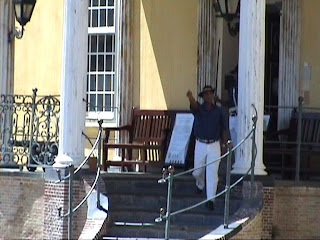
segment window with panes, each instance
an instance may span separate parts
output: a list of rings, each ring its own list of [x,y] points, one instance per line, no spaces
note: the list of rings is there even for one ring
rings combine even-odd
[[[113,119],[114,117],[116,92],[115,69],[115,39],[116,35],[115,20],[115,0],[88,0],[89,4],[88,8],[89,12],[88,41],[88,58],[87,81],[87,99],[88,103],[87,108],[87,118],[100,118]]]

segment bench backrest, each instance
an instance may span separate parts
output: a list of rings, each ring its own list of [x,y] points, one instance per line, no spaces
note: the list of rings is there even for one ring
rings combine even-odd
[[[132,120],[131,125],[133,126],[132,139],[135,142],[139,142],[143,143],[148,142],[163,142],[165,135],[165,131],[169,132],[172,130],[176,112],[182,112],[184,111],[166,110],[141,110],[135,108],[132,112]]]
[[[306,112],[302,114],[301,140],[302,142],[311,143],[319,143],[320,145],[320,113],[312,113]],[[297,137],[298,116],[298,114],[294,114],[293,118],[291,119],[290,126],[290,130],[289,139],[295,141]]]
[[[132,112],[131,125],[133,127],[131,132],[130,141],[136,143],[141,143],[146,144],[157,145],[161,147],[162,151],[158,149],[150,149],[145,151],[146,157],[152,164],[160,163],[164,160],[169,141],[170,136],[174,126],[175,118],[177,113],[188,113],[191,111],[181,110],[142,110],[134,108]]]

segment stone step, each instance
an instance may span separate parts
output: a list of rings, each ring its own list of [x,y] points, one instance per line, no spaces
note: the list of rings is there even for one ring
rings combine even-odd
[[[111,176],[114,174],[108,174],[108,176],[103,176],[103,180],[105,181],[106,189],[106,194],[120,193],[127,194],[127,193],[144,194],[159,196],[167,196],[168,187],[167,183],[162,184],[158,183],[158,180],[161,179],[161,175],[155,175],[143,178],[139,175],[129,174],[125,174],[121,177],[117,176]],[[191,176],[185,176],[174,180],[173,186],[172,190],[173,196],[186,196],[195,195],[196,187],[194,178]],[[225,188],[224,181],[219,181],[217,192],[222,192]],[[235,197],[239,196],[239,192],[231,191],[231,196]]]
[[[108,196],[110,204],[110,210],[115,211],[124,209],[127,211],[141,210],[154,211],[158,211],[162,208],[166,208],[167,204],[167,196],[158,196],[142,194],[133,194],[135,195],[127,194],[117,194],[109,194]],[[174,211],[189,207],[198,203],[205,199],[205,195],[198,195],[196,196],[189,196],[188,198],[182,197],[173,197],[171,201],[171,207],[172,211]],[[219,198],[215,200],[215,214],[223,214],[225,202],[224,198]],[[240,206],[242,200],[237,199],[233,199],[230,203],[230,214],[233,214]],[[190,212],[205,213],[208,211],[204,204],[189,211]]]
[[[184,225],[191,226],[200,226],[217,225],[223,223],[223,215],[219,215],[213,212],[208,210],[206,214],[202,213],[203,214],[195,213],[182,213],[175,215],[170,218],[171,223],[174,224]],[[118,210],[110,213],[110,220],[113,222],[119,222],[142,223],[155,223],[155,219],[159,217],[159,213],[154,211],[147,211],[141,210],[133,212],[129,212],[125,210]]]
[[[164,239],[165,220],[157,224],[154,219],[159,218],[161,207],[166,209],[167,195],[167,184],[159,184],[158,180],[162,178],[161,174],[141,174],[133,173],[119,174],[110,173],[102,175],[106,188],[105,193],[109,199],[109,212],[110,222],[104,239]],[[215,200],[215,211],[210,211],[203,205],[189,211],[175,215],[170,218],[171,223],[170,232],[170,239],[197,239],[212,231],[223,223],[224,201],[224,194]],[[187,176],[180,177],[174,180],[171,210],[173,212],[190,206],[200,202],[206,199],[205,190],[202,194],[196,193],[195,181],[191,174]],[[235,191],[231,193],[230,210],[230,215],[239,209],[242,202],[241,193]],[[223,179],[218,185],[218,192],[222,192],[225,188]]]
[[[143,238],[148,239],[164,239],[165,233],[165,225],[143,226],[127,226],[129,225],[123,226],[114,224],[109,226],[107,234],[103,239],[111,239],[115,237],[118,239],[126,238],[143,239]],[[219,225],[213,225],[209,227],[190,227],[178,225],[171,225],[170,228],[169,235],[170,239],[198,239],[210,232]]]
[[[108,240],[163,240],[163,238],[150,238],[146,237],[148,238],[136,237],[116,237],[106,236],[101,239]]]

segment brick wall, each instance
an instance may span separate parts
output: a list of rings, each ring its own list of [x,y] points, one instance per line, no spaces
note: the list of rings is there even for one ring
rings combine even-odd
[[[274,187],[264,187],[263,190],[263,197],[264,205],[262,211],[262,239],[271,239],[272,237],[273,226],[274,216],[274,200],[275,202],[274,193]]]
[[[44,239],[64,239],[68,238],[68,217],[61,217],[67,215],[69,211],[68,199],[69,189],[69,182],[65,181],[60,183],[55,183],[55,181],[45,180],[44,205],[45,212],[44,231]],[[72,221],[72,238],[78,239],[81,233],[86,221],[87,206],[86,202],[73,214]],[[73,179],[73,209],[78,206],[78,205],[85,196],[86,194],[84,186],[82,179]],[[59,215],[59,209],[61,209],[60,212],[60,217]]]
[[[234,240],[247,239],[261,239],[262,229],[262,212],[260,212],[252,219],[250,221],[247,225],[243,226],[243,229],[237,234],[234,237],[230,238]]]
[[[274,187],[263,187],[263,206],[260,212],[258,212],[250,221],[242,225],[242,230],[231,239],[272,239],[272,226],[273,222],[274,204]]]
[[[63,183],[57,184],[52,181],[44,181],[43,174],[35,173],[20,173],[18,172],[6,174],[0,172],[0,239],[57,239],[66,238],[67,234],[67,218],[61,220],[58,215],[58,208],[62,206],[62,214],[66,214],[68,207],[68,183]],[[320,184],[287,182],[277,181],[274,187],[263,187],[263,200],[264,204],[262,210],[251,219],[248,223],[243,225],[241,231],[232,239],[320,239]],[[87,205],[85,203],[75,214],[73,225],[74,238],[78,238],[85,224],[86,218]],[[82,178],[74,181],[74,206],[76,206],[85,195],[85,182]],[[100,219],[99,226],[95,223],[87,222],[87,233],[92,232],[92,223],[97,227],[106,225]],[[92,182],[92,177],[85,177],[90,186]]]
[[[320,239],[320,186],[312,185],[308,186],[296,185],[291,182],[278,182],[275,191],[275,200],[274,207],[275,211],[274,222],[274,235],[275,239]]]
[[[264,205],[262,211],[258,214],[245,225],[242,226],[243,229],[235,236],[231,239],[320,239],[320,185],[317,183],[297,183],[293,182],[277,181],[274,187],[264,187]]]
[[[67,238],[68,222],[68,218],[59,218],[58,208],[62,207],[62,214],[68,213],[68,182],[58,184],[53,181],[45,181],[43,173],[37,173],[15,172],[8,173],[0,172],[0,239],[58,239]],[[73,236],[76,240],[79,237],[86,222],[87,205],[85,202],[81,208],[74,214],[73,223]],[[86,194],[83,179],[73,181],[73,199],[74,203],[72,207],[76,207]]]
[[[68,227],[67,229],[68,219],[66,218],[60,218],[59,215],[58,209],[61,208],[61,215],[65,214],[68,210],[68,196],[67,194],[68,190],[68,186],[67,182],[65,183],[61,183],[57,184],[49,181],[45,181],[45,186],[44,199],[45,205],[44,210],[45,214],[44,221],[44,234],[43,239],[66,239],[68,235]]]
[[[42,239],[43,237],[43,224],[44,218],[43,214],[44,202],[44,181],[42,177],[27,177],[22,174],[5,176],[1,172],[0,181],[0,239]],[[34,176],[38,176],[35,173]]]

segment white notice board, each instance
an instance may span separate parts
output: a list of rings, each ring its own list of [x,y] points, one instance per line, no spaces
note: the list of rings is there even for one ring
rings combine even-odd
[[[175,122],[168,149],[165,161],[165,164],[171,164],[184,165],[188,148],[189,141],[192,130],[194,118],[193,114],[189,113],[177,113],[176,116]]]

